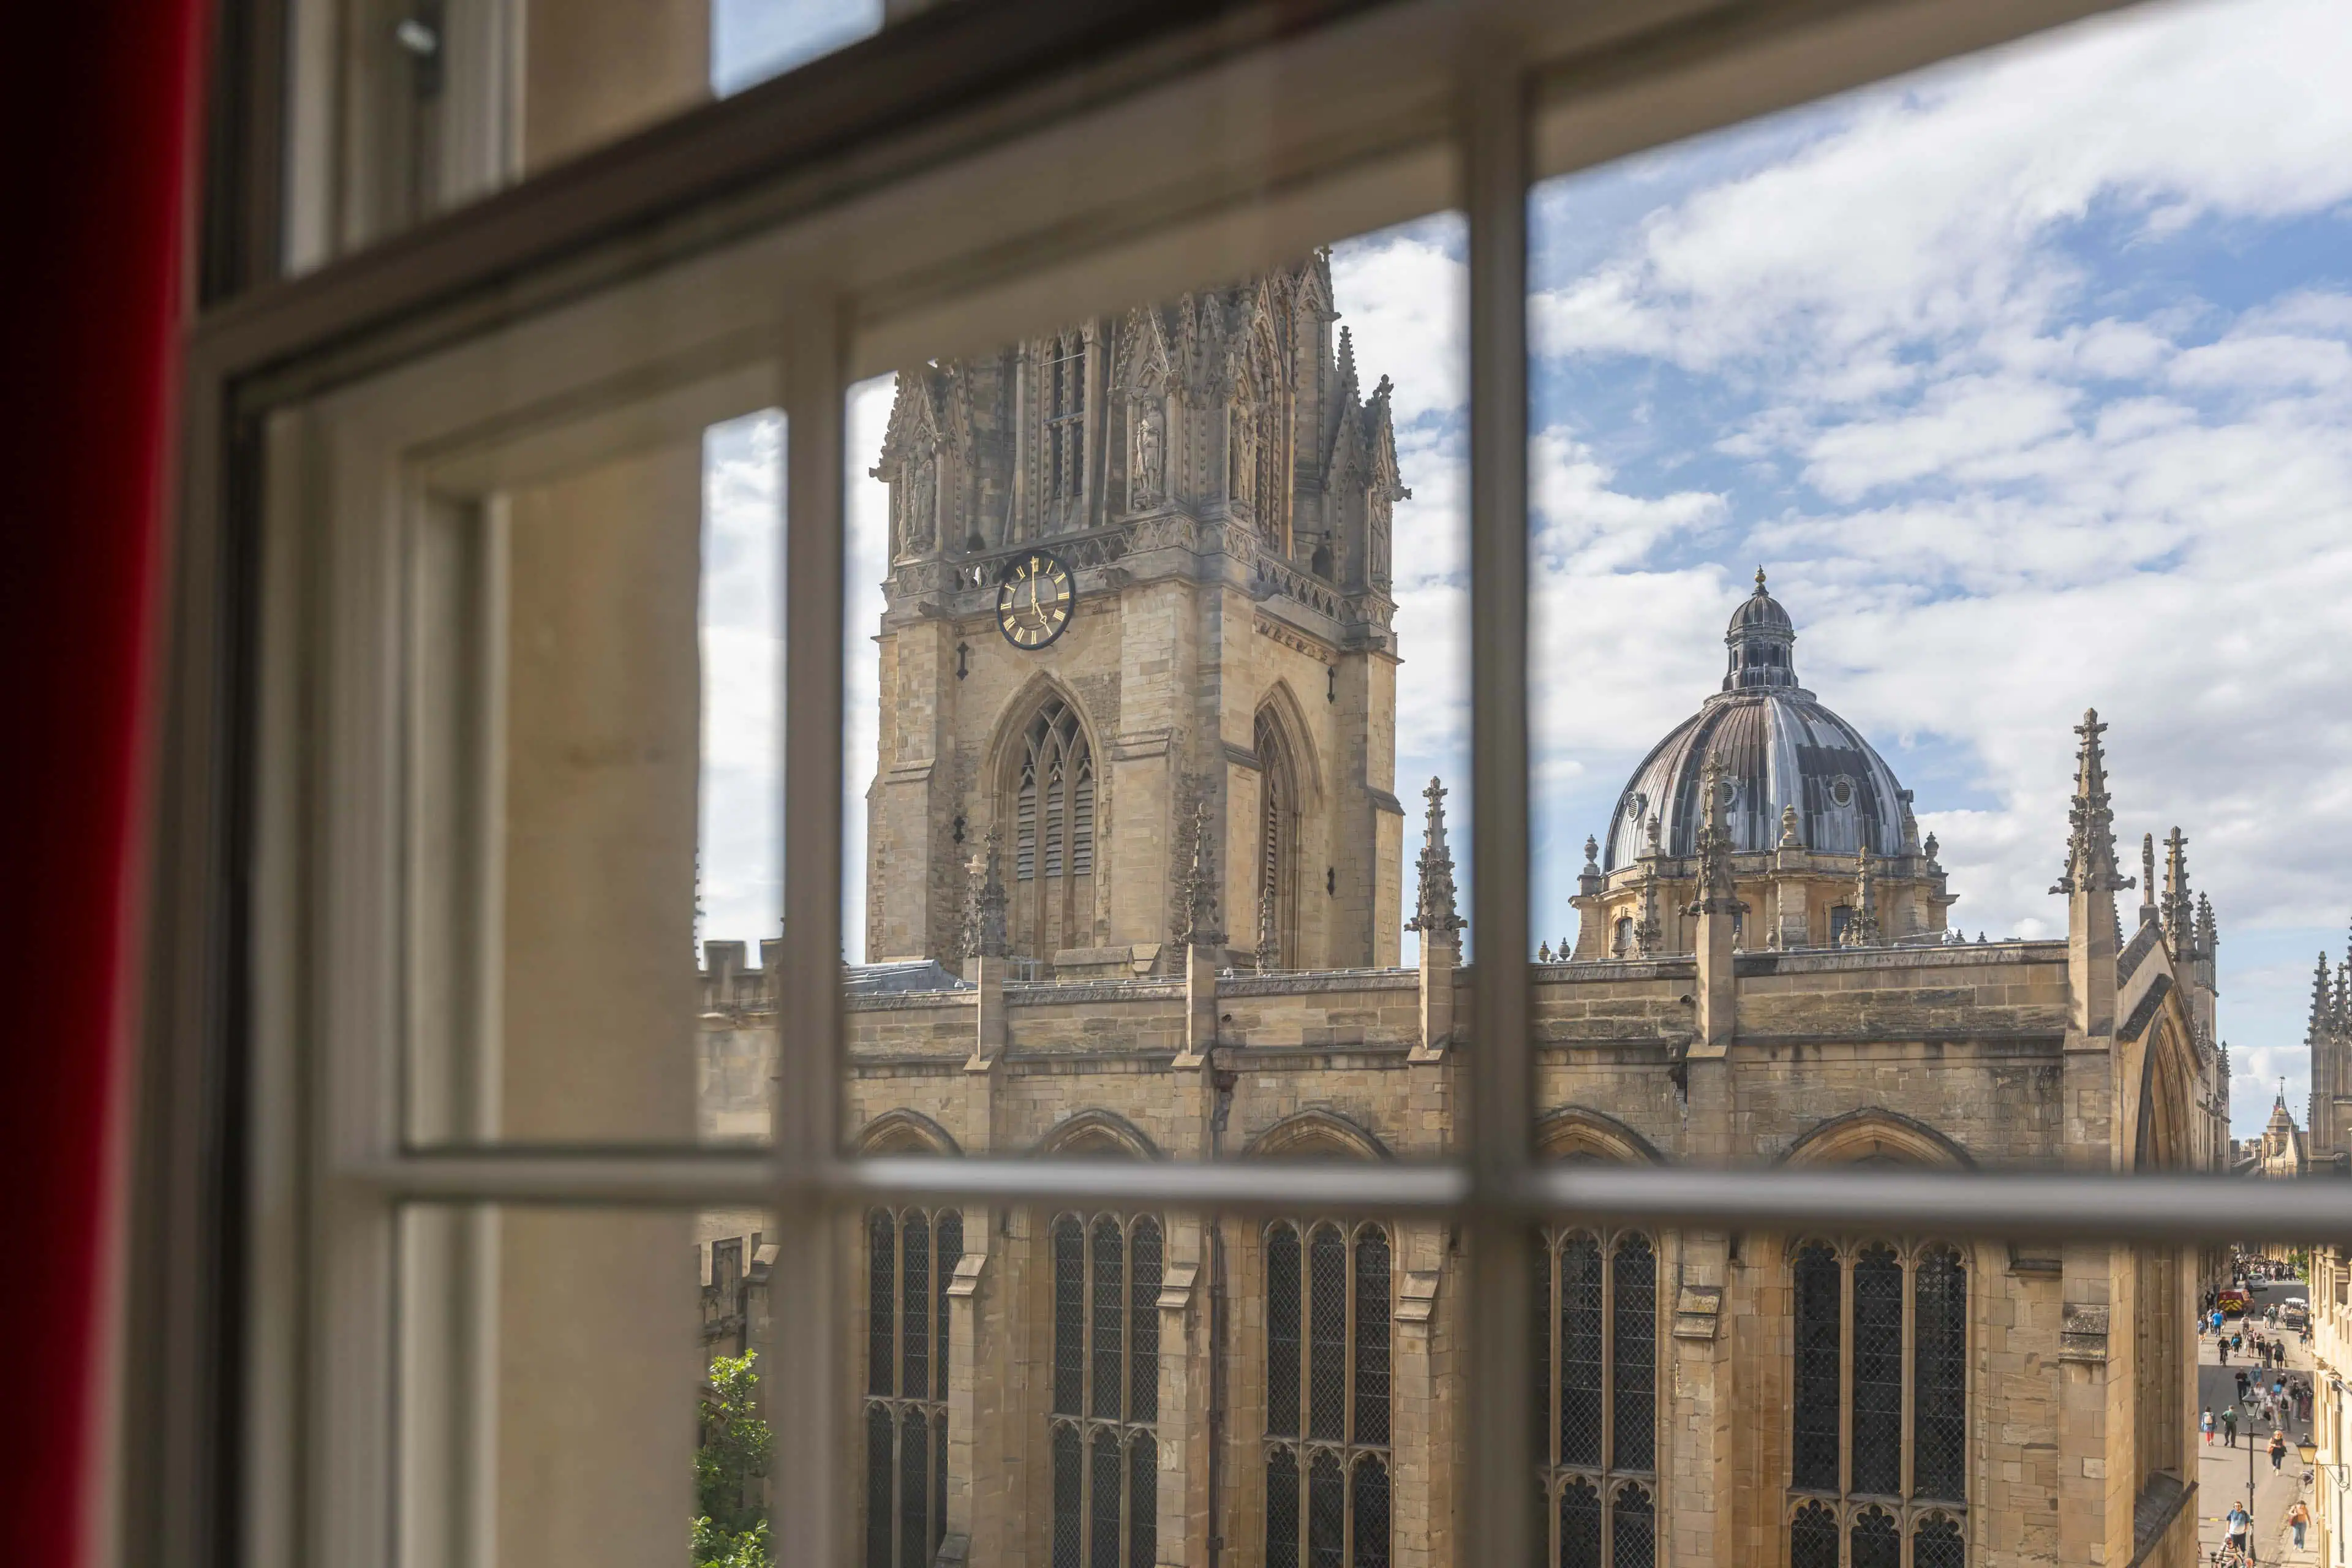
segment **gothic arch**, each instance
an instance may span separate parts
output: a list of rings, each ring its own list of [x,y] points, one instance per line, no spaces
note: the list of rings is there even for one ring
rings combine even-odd
[[[860,1156],[899,1154],[957,1156],[962,1153],[955,1138],[935,1121],[908,1109],[892,1109],[876,1117],[863,1128],[853,1142],[854,1152]]]
[[[1394,1157],[1379,1137],[1355,1121],[1326,1108],[1307,1108],[1278,1121],[1255,1138],[1244,1152],[1245,1157],[1288,1158],[1334,1155],[1367,1161],[1389,1161]]]
[[[1123,1116],[1103,1109],[1089,1109],[1077,1111],[1059,1121],[1038,1140],[1032,1152],[1038,1155],[1112,1156],[1158,1162],[1162,1156],[1148,1135]]]
[[[1007,934],[1015,955],[1047,961],[1058,950],[1095,945],[1099,889],[1105,885],[1099,862],[1106,796],[1098,740],[1083,703],[1066,684],[1041,671],[1001,711],[992,731],[982,771],[988,805],[984,820],[998,833],[1008,897]]]
[[[1534,1128],[1536,1156],[1540,1160],[1648,1165],[1664,1165],[1665,1159],[1643,1135],[1615,1118],[1580,1106],[1554,1108],[1538,1118]]]
[[[1297,773],[1302,801],[1320,801],[1324,792],[1323,773],[1304,707],[1287,679],[1276,678],[1266,689],[1257,706],[1257,716],[1272,718],[1278,725]]]
[[[2193,1079],[2194,1067],[2180,1021],[2175,1016],[2176,1004],[2168,1004],[2156,1026],[2144,1032],[2134,1133],[2134,1165],[2139,1169],[2172,1169],[2186,1166],[2189,1151],[2189,1085]]]
[[[1874,1160],[1958,1170],[1974,1170],[1977,1162],[1956,1141],[1922,1121],[1871,1106],[1823,1121],[1803,1133],[1780,1158],[1780,1163],[1790,1166],[1822,1166]]]

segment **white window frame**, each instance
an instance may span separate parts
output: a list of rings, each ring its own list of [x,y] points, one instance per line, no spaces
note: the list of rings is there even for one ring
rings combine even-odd
[[[385,651],[398,576],[380,524],[576,455],[583,439],[645,439],[781,402],[789,418],[785,734],[843,735],[845,392],[861,378],[1278,263],[1318,243],[1449,207],[1469,216],[1470,469],[1475,895],[1471,923],[1486,952],[1528,951],[1526,201],[1532,183],[2107,8],[2112,0],[1664,0],[1641,7],[1540,0],[1410,0],[1171,13],[1087,54],[1087,20],[1044,0],[996,0],[986,25],[1034,56],[998,81],[957,79],[945,112],[915,112],[959,67],[953,18],[803,70],[361,255],[217,307],[194,328],[144,1077],[156,1120],[142,1125],[124,1384],[155,1394],[155,1433],[125,1436],[118,1539],[126,1555],[167,1563],[228,1561],[184,1521],[227,1496],[243,1564],[392,1563],[393,1229],[404,1204],[765,1205],[776,1215],[778,1320],[799,1325],[772,1349],[780,1562],[833,1567],[849,1548],[835,1473],[852,1443],[828,1390],[845,1318],[838,1226],[883,1203],[1447,1217],[1467,1238],[1466,1563],[1527,1561],[1528,1220],[2038,1237],[2333,1237],[2352,1215],[2329,1188],[2283,1186],[2250,1216],[2237,1189],[2190,1177],[1537,1166],[1529,1147],[1527,970],[1478,964],[1467,1107],[1483,1134],[1458,1163],[1286,1171],[1278,1198],[1246,1167],[845,1155],[841,1143],[841,745],[799,743],[782,758],[792,918],[773,1147],[425,1150],[398,1135],[398,935],[379,895],[404,875],[383,827],[394,767]],[[203,1106],[243,1106],[242,1385],[205,1384],[219,1339],[139,1328],[209,1301],[205,1271],[233,1256],[201,1206],[218,1169]],[[814,148],[792,112],[879,69],[906,114]],[[242,1486],[208,1493],[188,1467],[223,1410],[241,1422]],[[485,453],[467,436],[600,385],[612,395]],[[253,899],[225,956],[201,934],[246,852]],[[247,672],[233,607],[243,592],[259,658]],[[306,686],[303,658],[324,648],[334,690]],[[194,1242],[138,1253],[184,1220]]]

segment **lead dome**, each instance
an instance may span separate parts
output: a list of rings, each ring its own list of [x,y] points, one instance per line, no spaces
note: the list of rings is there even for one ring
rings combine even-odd
[[[1792,656],[1797,635],[1790,614],[1769,593],[1760,566],[1752,593],[1732,612],[1725,637],[1728,657],[1721,689],[1653,748],[1622,790],[1605,840],[1604,871],[1630,866],[1647,851],[1648,818],[1659,817],[1659,852],[1678,859],[1696,854],[1700,780],[1709,760],[1720,762],[1731,797],[1727,804],[1734,854],[1769,851],[1780,843],[1783,807],[1794,806],[1801,843],[1819,854],[1854,857],[1865,843],[1875,856],[1890,858],[1905,855],[1910,795],[1862,733],[1799,684]]]

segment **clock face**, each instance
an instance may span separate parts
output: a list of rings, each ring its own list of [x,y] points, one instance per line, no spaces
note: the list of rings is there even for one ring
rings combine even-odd
[[[1067,565],[1051,551],[1034,550],[1019,556],[1006,567],[1001,579],[997,605],[997,620],[1003,636],[1017,647],[1034,651],[1050,646],[1066,628],[1075,606],[1076,584]]]

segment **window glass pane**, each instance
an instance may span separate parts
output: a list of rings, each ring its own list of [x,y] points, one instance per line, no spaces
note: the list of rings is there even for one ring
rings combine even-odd
[[[778,1288],[773,1226],[762,1215],[487,1205],[418,1205],[399,1212],[392,1250],[397,1337],[389,1366],[390,1409],[373,1387],[373,1351],[357,1341],[340,1349],[336,1376],[348,1419],[382,1413],[396,1435],[399,1534],[416,1562],[526,1563],[556,1552],[566,1562],[676,1561],[690,1538],[695,1563],[769,1560],[768,1469],[773,1447],[766,1387]],[[928,1473],[929,1446],[894,1432],[891,1400],[868,1400],[875,1421],[853,1426],[844,1478],[865,1473],[889,1497],[894,1478]],[[845,1263],[863,1247],[855,1232],[844,1234]]]
[[[2137,8],[1538,185],[1529,199],[1533,1138],[1546,1161],[1962,1175],[2011,1168],[2308,1177],[2352,1157],[2341,833],[2352,752],[2309,723],[2352,669],[2332,622],[2352,573],[2347,384],[2347,337],[2346,109],[2322,84],[2352,50],[2341,7],[2252,1]],[[1590,1481],[1597,1552],[1615,1563],[1637,1412],[1653,1415],[1657,1552],[1700,1501],[1680,1453],[1715,1422],[1774,1507],[1738,1523],[1713,1510],[1718,1554],[1849,1567],[2096,1554],[2070,1534],[2094,1515],[2147,1558],[2210,1552],[2231,1500],[2250,1500],[2258,1555],[2293,1552],[2287,1510],[2303,1491],[2294,1384],[2336,1370],[2285,1327],[2278,1480],[2260,1369],[2242,1394],[2198,1317],[2231,1281],[2229,1247],[1965,1242],[1893,1226],[1854,1234],[1654,1232],[1656,1300],[1633,1308],[1614,1234],[1546,1236],[1535,1442],[1560,1562]],[[2064,1392],[2087,1376],[2117,1402],[2095,1440],[2062,1417]],[[1629,1317],[1654,1331],[1648,1405],[1633,1394]],[[2313,1472],[2310,1536],[2334,1504]]]
[[[886,21],[929,7],[924,0],[448,0],[413,5],[376,0],[300,0],[290,6],[293,77],[289,86],[287,270],[303,272],[713,100],[754,86],[877,32]]]
[[[701,428],[634,402],[455,459],[415,459],[420,499],[373,512],[355,505],[334,526],[350,539],[374,537],[398,563],[408,602],[399,637],[412,677],[397,692],[409,784],[394,835],[407,860],[404,1134],[415,1142],[763,1141],[769,1136],[781,930],[782,418],[770,411]],[[364,495],[362,465],[339,462],[337,482]],[[342,711],[354,734],[379,717],[354,700]],[[367,580],[354,570],[342,586],[357,595]],[[325,679],[352,668],[328,657]],[[360,885],[338,882],[356,910]]]

